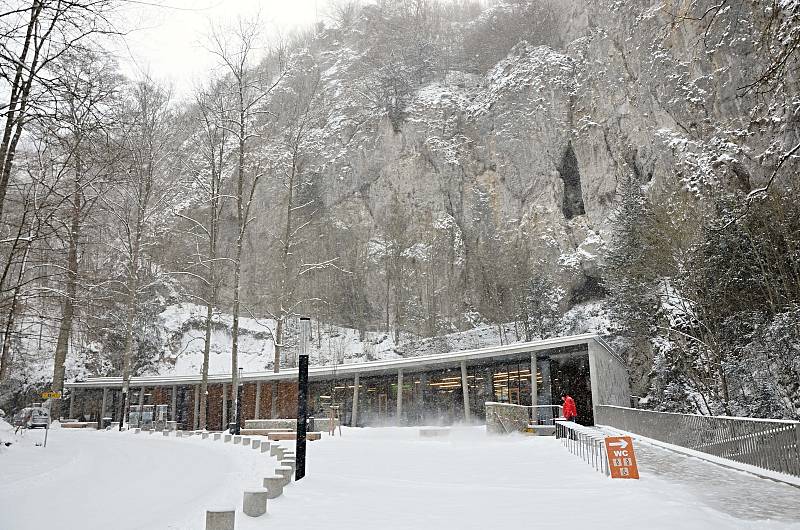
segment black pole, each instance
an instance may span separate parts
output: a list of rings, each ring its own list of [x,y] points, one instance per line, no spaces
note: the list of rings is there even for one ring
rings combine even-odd
[[[306,451],[307,409],[308,377],[308,355],[299,355],[299,362],[298,385],[298,406],[297,423],[296,446],[296,471],[295,480],[301,480],[305,475]]]
[[[298,372],[298,406],[297,421],[296,444],[296,466],[295,481],[300,480],[305,476],[307,423],[308,371],[309,358],[308,353],[308,345],[310,338],[310,319],[306,317],[300,317],[300,350]]]

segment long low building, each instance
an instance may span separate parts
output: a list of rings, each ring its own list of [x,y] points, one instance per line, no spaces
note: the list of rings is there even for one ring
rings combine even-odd
[[[338,405],[343,424],[352,426],[446,424],[463,421],[472,422],[485,420],[484,402],[549,405],[560,403],[560,395],[567,394],[574,396],[578,409],[578,422],[593,424],[593,406],[601,404],[630,406],[628,375],[624,361],[596,334],[583,334],[508,345],[422,356],[331,366],[314,366],[309,369],[309,404],[312,415],[324,416],[330,405]],[[244,373],[240,379],[243,419],[295,418],[297,411],[297,372],[295,368],[272,372]],[[133,377],[130,384],[132,405],[169,405],[173,419],[188,429],[197,427],[201,378],[197,376],[149,376]],[[93,421],[104,417],[118,418],[122,384],[121,377],[91,377],[85,380],[65,383],[69,393],[69,416]],[[222,430],[228,422],[232,400],[231,374],[215,374],[208,377],[207,422],[209,430]]]

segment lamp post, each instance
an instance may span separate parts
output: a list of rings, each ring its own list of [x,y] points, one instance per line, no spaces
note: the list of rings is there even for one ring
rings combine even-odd
[[[298,406],[296,440],[296,463],[295,480],[299,480],[303,478],[305,474],[306,452],[307,408],[308,380],[308,355],[310,336],[310,319],[306,317],[300,317],[300,349],[298,373]]]

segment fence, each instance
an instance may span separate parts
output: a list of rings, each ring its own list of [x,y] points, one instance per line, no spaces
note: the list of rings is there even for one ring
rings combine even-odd
[[[530,424],[553,425],[555,418],[561,417],[562,405],[548,405],[526,406],[506,403],[486,402],[485,407],[486,413],[487,431],[491,433],[506,434],[513,432],[524,432]]]
[[[660,441],[769,470],[800,476],[800,422],[784,420],[770,420],[668,413],[598,404],[595,408],[595,423],[616,428]]]
[[[604,441],[605,435],[597,430],[585,427],[573,422],[565,421],[556,421],[556,438],[561,440],[562,444],[572,453],[578,456],[593,467],[594,469],[603,473],[608,476],[610,474]]]

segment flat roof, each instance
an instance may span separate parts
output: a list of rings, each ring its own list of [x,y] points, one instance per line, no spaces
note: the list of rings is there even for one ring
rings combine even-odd
[[[432,368],[440,368],[463,361],[476,361],[507,357],[544,350],[584,345],[595,342],[612,358],[624,366],[624,363],[597,334],[582,334],[545,339],[529,342],[436,354],[370,362],[309,367],[309,380],[360,375],[378,375],[406,369],[410,372]],[[194,375],[161,375],[132,377],[130,383],[131,387],[145,387],[201,384],[201,374]],[[298,378],[298,368],[289,368],[276,372],[256,372],[244,373],[241,378],[243,382],[293,380]],[[68,388],[83,388],[122,387],[122,377],[91,377],[83,381],[66,382],[64,386]],[[231,373],[208,375],[208,384],[216,384],[231,382]]]

